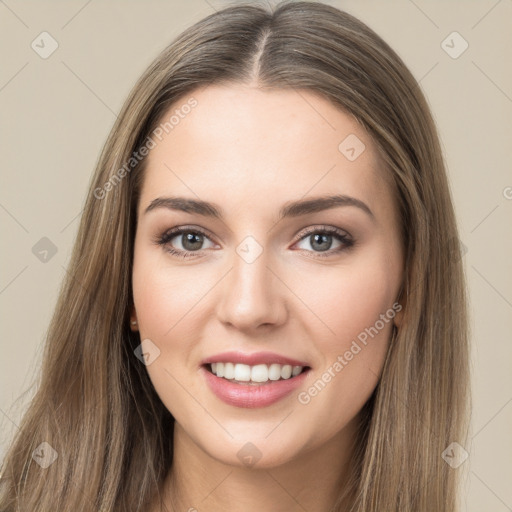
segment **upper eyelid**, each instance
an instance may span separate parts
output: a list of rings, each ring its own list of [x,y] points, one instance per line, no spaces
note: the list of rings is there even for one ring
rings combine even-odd
[[[340,235],[341,234],[345,235],[349,238],[352,238],[352,236],[347,230],[333,226],[327,225],[313,225],[302,230],[297,233],[303,235],[299,238],[318,231],[325,231],[331,234],[336,234]]]
[[[174,238],[182,233],[191,232],[196,232],[205,236],[213,242],[212,238],[216,238],[210,234],[209,230],[193,226],[183,225],[185,226],[178,226],[165,230],[158,238],[165,238],[170,237],[170,239]]]

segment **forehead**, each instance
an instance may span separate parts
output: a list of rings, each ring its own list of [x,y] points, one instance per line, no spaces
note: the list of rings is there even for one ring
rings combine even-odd
[[[330,103],[327,99],[307,90],[285,89],[266,91],[248,85],[235,84],[231,85],[212,85],[197,90],[174,104],[162,118],[158,137],[152,136],[156,145],[149,153],[140,201],[147,203],[162,192],[184,193],[201,197],[214,195],[216,201],[232,202],[237,198],[254,201],[274,199],[280,203],[287,199],[330,193],[336,191],[368,201],[382,189],[383,178],[373,141],[356,119]],[[183,108],[193,98],[195,106]]]

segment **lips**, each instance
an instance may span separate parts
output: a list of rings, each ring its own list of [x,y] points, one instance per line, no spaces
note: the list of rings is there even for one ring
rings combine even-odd
[[[244,383],[240,384],[218,377],[209,371],[203,365],[200,370],[209,388],[215,396],[223,402],[232,406],[243,408],[259,408],[269,406],[279,401],[284,399],[303,385],[309,374],[309,370],[305,370],[299,375],[287,380],[269,381],[262,384],[252,384]]]

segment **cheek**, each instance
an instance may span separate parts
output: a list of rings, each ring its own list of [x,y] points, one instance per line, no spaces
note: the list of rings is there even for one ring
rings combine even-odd
[[[132,279],[133,295],[141,337],[162,341],[168,337],[173,336],[197,314],[196,308],[200,310],[200,304],[201,298],[205,293],[208,282],[202,282],[197,278],[197,274],[189,269],[188,271],[170,266],[168,260],[168,256],[162,249],[154,250],[136,246]]]
[[[316,315],[310,315],[311,321],[305,322],[306,329],[310,327],[309,336],[315,343],[320,360],[307,385],[306,392],[299,400],[313,416],[327,410],[332,412],[332,427],[334,431],[357,413],[371,395],[378,381],[388,348],[393,325],[394,312],[393,308],[396,286],[393,274],[383,260],[375,260],[370,264],[341,269],[334,279],[332,269],[312,279],[302,280],[300,292]]]
[[[194,393],[192,386],[198,385],[194,373],[189,370],[190,350],[198,336],[193,329],[195,316],[200,308],[200,299],[205,291],[199,289],[186,273],[172,270],[165,262],[165,255],[154,255],[153,251],[136,250],[132,281],[134,302],[137,313],[140,340],[150,339],[158,348],[159,354],[146,368],[151,381],[158,395],[168,410],[176,417],[180,417],[179,411],[189,410],[190,404],[190,396],[182,390],[187,389]],[[194,417],[197,411],[188,411]]]
[[[177,320],[185,314],[185,309],[188,303],[179,281],[154,268],[135,267],[134,271],[133,288],[134,299],[141,336],[157,340],[164,338],[166,333],[176,324]]]
[[[201,273],[191,267],[186,268],[172,267],[165,252],[151,251],[136,246],[132,280],[134,304],[136,308],[140,340],[150,339],[158,348],[160,356],[147,366],[148,373],[157,391],[168,408],[175,408],[183,394],[180,384],[189,389],[198,385],[196,374],[198,367],[197,361],[200,357],[198,341],[201,337],[203,327],[209,311],[208,293],[214,286],[219,277],[209,270]],[[174,395],[173,404],[166,398]]]
[[[307,316],[307,324],[311,325],[310,339],[316,340],[322,353],[331,355],[348,349],[352,341],[361,334],[361,338],[380,318],[393,305],[397,288],[396,280],[392,271],[383,259],[374,258],[360,264],[347,266],[339,269],[328,268],[320,272],[302,272],[301,279],[296,281],[294,289],[313,314]],[[378,323],[378,331],[390,331],[391,321]]]

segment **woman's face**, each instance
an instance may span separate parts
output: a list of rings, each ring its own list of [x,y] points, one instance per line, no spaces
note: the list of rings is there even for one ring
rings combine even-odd
[[[206,455],[235,466],[257,462],[260,467],[270,467],[292,460],[345,435],[378,382],[397,312],[402,307],[396,303],[402,277],[402,254],[396,205],[368,133],[352,118],[312,92],[287,90],[265,92],[246,85],[203,87],[192,94],[194,108],[186,108],[188,97],[173,106],[164,121],[176,114],[168,128],[154,132],[138,208],[133,275],[134,306],[148,372],[157,393],[176,421],[181,433]],[[219,375],[211,373],[211,361]],[[316,202],[334,195],[337,199]]]

